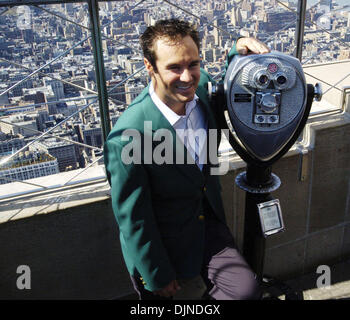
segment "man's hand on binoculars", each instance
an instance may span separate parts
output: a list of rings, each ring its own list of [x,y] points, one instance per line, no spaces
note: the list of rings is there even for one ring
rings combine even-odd
[[[260,54],[268,53],[271,51],[270,50],[265,44],[258,40],[254,38],[242,37],[244,38],[239,38],[236,44],[236,49],[239,54],[244,55],[245,55],[251,52],[251,53]]]

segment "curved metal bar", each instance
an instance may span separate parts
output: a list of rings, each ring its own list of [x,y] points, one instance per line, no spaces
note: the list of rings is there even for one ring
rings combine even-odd
[[[38,74],[48,77],[55,80],[59,81],[77,88],[94,94],[97,94],[97,92],[87,88],[83,87],[62,79],[57,78],[49,74],[44,73],[40,71],[39,70]],[[0,56],[0,60],[16,66],[27,70],[29,71],[33,71],[33,70],[27,67],[16,62],[10,61],[1,57]]]
[[[111,92],[116,88],[122,84],[123,84],[128,80],[138,73],[145,69],[145,66],[143,66],[140,68],[132,74],[131,75],[127,77],[116,85],[109,90],[108,89],[108,94],[110,94],[110,92]]]
[[[27,180],[22,180],[14,179],[4,176],[0,176],[0,180],[3,179],[7,180],[11,182],[18,182],[23,183],[34,186],[39,187],[44,189],[48,189],[47,187],[37,184],[29,182],[25,181]]]
[[[12,8],[5,8],[5,11],[4,9],[1,13],[0,11],[0,16],[10,10]]]
[[[305,74],[315,79],[316,80],[320,81],[330,86],[332,86],[332,84],[329,84],[329,83],[314,76],[304,71],[304,75]],[[342,91],[342,90],[336,87],[334,88],[340,91]],[[324,96],[324,93],[323,94]]]
[[[336,86],[344,80],[350,76],[350,73],[347,74],[347,75],[340,80],[338,81],[324,92],[323,95],[323,96],[327,93],[332,89],[334,88],[338,89]]]
[[[83,100],[87,100],[97,98],[97,95],[92,95],[94,96],[84,96],[80,97],[66,98],[58,100],[45,102],[38,103],[25,105],[18,106],[17,104],[15,105],[6,105],[6,109],[16,108],[21,107],[25,108],[30,107],[35,107],[44,105],[55,104],[63,102],[76,101]]]
[[[132,47],[120,41],[109,37],[104,34],[101,35],[104,39],[108,40],[121,44],[121,45],[139,53],[142,54],[142,50],[135,48]]]
[[[36,139],[30,142],[23,147],[16,151],[15,153],[0,161],[0,165],[7,162],[21,152],[25,150],[32,144],[38,141],[46,135],[64,123],[69,119],[71,118],[80,112],[84,110],[90,105],[97,102],[97,99],[95,99],[95,101],[90,102],[90,103],[85,106],[84,106],[75,112],[59,123],[57,124],[41,135]]]
[[[49,133],[46,133],[46,135],[68,142],[74,144],[84,147],[97,150],[99,151],[103,151],[103,149],[85,144],[72,140]],[[0,119],[0,122],[11,125],[13,126],[22,128],[22,126],[18,125],[17,124],[5,121],[2,119]],[[42,134],[46,132],[44,132],[30,128],[24,128],[25,130]]]
[[[94,161],[88,165],[81,171],[79,172],[68,180],[69,181],[67,181],[62,185],[64,186],[68,185],[68,183],[80,175],[84,172],[89,168],[99,161],[99,160],[103,158],[104,157],[103,155],[99,157]]]

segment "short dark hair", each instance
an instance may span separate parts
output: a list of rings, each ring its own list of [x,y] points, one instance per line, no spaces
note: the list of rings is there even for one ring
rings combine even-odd
[[[178,41],[187,36],[191,37],[195,43],[199,52],[200,48],[200,41],[198,32],[194,26],[187,22],[176,19],[170,19],[168,20],[160,20],[156,22],[154,26],[149,26],[145,31],[140,38],[140,42],[143,53],[145,58],[149,61],[153,68],[157,71],[156,64],[156,54],[154,49],[154,45],[155,41],[161,38],[168,38],[170,42],[174,42]]]

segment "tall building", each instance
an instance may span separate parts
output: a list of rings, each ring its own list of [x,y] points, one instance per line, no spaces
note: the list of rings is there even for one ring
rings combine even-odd
[[[218,26],[218,22],[216,19],[214,22],[213,36],[214,34],[215,45],[218,46],[219,44],[220,39],[219,38],[219,31],[217,27]]]
[[[108,1],[106,4],[107,8],[108,11],[112,11],[113,9],[114,3],[112,1]]]
[[[202,44],[202,46],[204,49],[210,46],[212,47],[214,45],[215,41],[214,35],[213,35],[209,33],[205,33],[203,37]]]
[[[5,105],[9,104],[9,96],[8,91],[7,93],[2,95],[1,97],[0,95],[0,105]],[[7,85],[5,84],[0,84],[0,88],[1,92],[6,90],[7,89]]]
[[[318,27],[326,30],[330,30],[331,28],[331,19],[329,14],[325,14],[321,16],[317,19],[317,25]]]
[[[232,9],[230,19],[231,17],[231,23],[232,25],[237,27],[242,26],[242,20],[241,9],[238,7]]]
[[[208,50],[202,50],[203,54],[203,58],[206,63],[210,63],[215,61],[214,60],[213,49],[211,48],[206,49]]]
[[[143,60],[138,57],[128,57],[128,58],[125,62],[125,68],[128,73],[131,74],[135,72],[136,72],[136,70],[144,66]]]
[[[75,149],[75,145],[72,143],[54,138],[47,138],[49,139],[42,140],[35,143],[33,147],[37,148],[36,149],[44,151],[57,159],[59,170],[61,173],[68,170],[77,169],[77,159]]]
[[[102,147],[102,135],[101,126],[98,124],[92,124],[84,126],[82,130],[84,143],[88,145],[98,147],[98,148]]]
[[[251,12],[252,10],[252,5],[249,0],[243,0],[242,4],[241,5],[242,10],[244,10],[250,13],[253,13]]]
[[[48,121],[49,115],[48,111],[45,109],[39,109],[37,113],[37,119],[36,117],[37,124],[39,131],[44,131],[45,127],[46,129],[45,122]]]
[[[295,21],[295,16],[294,12],[288,11],[283,11],[279,12],[266,12],[266,31],[271,32],[275,32],[281,30],[284,25],[292,22]]]
[[[345,49],[340,51],[339,60],[343,60],[350,59],[350,50],[347,50]]]
[[[25,146],[24,136],[19,135],[5,134],[1,132],[0,133],[0,156],[8,155],[20,149]]]
[[[45,78],[44,81],[44,85],[47,86],[51,86],[53,92],[56,100],[65,99],[64,88],[63,82],[62,82],[58,80],[47,78]]]
[[[21,30],[21,31],[24,42],[28,43],[32,43],[34,40],[34,34],[33,29],[25,29]]]
[[[125,91],[125,89],[123,85],[117,86],[116,85],[124,79],[118,77],[117,79],[112,79],[114,80],[107,81],[107,90],[109,91],[113,88],[114,88],[112,92],[108,95],[112,98],[124,103],[126,102]]]
[[[129,82],[124,85],[125,89],[126,103],[129,104],[141,93],[145,86],[142,83],[138,82]]]
[[[54,157],[42,151],[27,151],[25,152],[20,152],[15,158],[11,159],[4,164],[0,168],[0,184],[4,184],[12,182],[14,180],[19,180],[21,181],[54,174],[59,172],[57,161]]]
[[[22,96],[23,94],[23,89],[25,88],[30,89],[28,88],[33,88],[33,80],[31,79],[29,79],[17,85],[18,82],[24,78],[26,74],[19,72],[11,72],[9,75],[9,81],[10,81],[9,85],[11,86],[16,84],[16,88],[15,86],[9,93],[11,94],[9,95],[15,97]]]
[[[18,135],[19,134],[26,137],[32,136],[36,134],[36,132],[32,130],[38,130],[37,124],[35,119],[33,119],[22,114],[16,114],[9,117],[2,118],[8,123],[1,122],[3,123],[0,123],[0,130],[5,133],[14,135]]]

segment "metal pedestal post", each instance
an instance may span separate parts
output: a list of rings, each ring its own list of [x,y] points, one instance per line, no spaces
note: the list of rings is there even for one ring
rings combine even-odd
[[[269,201],[273,199],[270,193],[278,189],[281,183],[280,178],[271,172],[271,166],[261,167],[247,164],[247,171],[242,173],[236,177],[236,184],[246,192],[246,196],[245,211],[243,255],[252,269],[256,274],[258,280],[261,284],[263,291],[263,299],[278,299],[276,293],[284,294],[286,300],[303,300],[302,292],[297,292],[284,283],[263,274],[264,269],[265,249],[266,240],[262,231],[257,204]]]
[[[251,268],[255,271],[259,280],[262,280],[264,263],[265,243],[265,239],[262,233],[257,205],[257,204],[271,200],[270,192],[278,189],[280,185],[280,179],[275,175],[271,173],[271,166],[265,167],[260,167],[247,164],[247,171],[240,174],[236,179],[236,184],[242,189],[246,191],[245,215],[244,232],[243,254]]]

